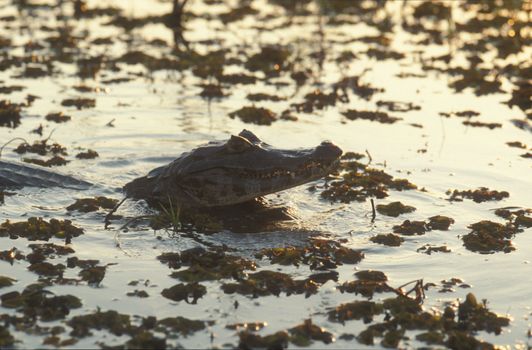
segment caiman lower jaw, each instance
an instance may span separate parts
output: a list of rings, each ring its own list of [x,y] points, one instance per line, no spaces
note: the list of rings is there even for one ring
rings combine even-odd
[[[289,177],[293,179],[305,177],[325,176],[332,169],[337,161],[326,163],[316,161],[312,161],[291,169],[285,168],[277,168],[257,170],[241,170],[238,172],[238,176],[248,179],[272,179],[274,178]]]

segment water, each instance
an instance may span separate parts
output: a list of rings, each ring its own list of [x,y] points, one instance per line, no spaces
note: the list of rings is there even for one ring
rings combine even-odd
[[[232,57],[243,59],[266,44],[287,44],[301,59],[295,64],[313,70],[309,81],[299,89],[286,73],[272,80],[288,84],[275,86],[262,81],[249,85],[228,85],[224,90],[230,96],[209,101],[198,96],[205,81],[186,71],[162,70],[150,73],[144,66],[119,64],[120,72],[103,69],[93,78],[81,79],[74,64],[55,63],[55,75],[35,79],[13,77],[23,69],[15,66],[0,72],[0,85],[23,85],[25,90],[0,97],[21,103],[28,93],[41,97],[23,111],[22,125],[14,129],[0,127],[1,142],[20,136],[30,141],[48,137],[68,148],[68,165],[54,169],[96,184],[90,191],[23,188],[0,204],[0,220],[20,221],[32,216],[66,219],[85,229],[85,234],[74,239],[71,245],[79,259],[97,259],[108,266],[101,285],[52,285],[47,289],[59,295],[68,294],[79,296],[84,306],[71,311],[66,320],[101,309],[132,315],[166,317],[178,316],[215,322],[206,329],[168,342],[188,348],[237,346],[239,336],[225,325],[242,322],[268,322],[258,334],[265,335],[293,327],[308,318],[337,337],[329,348],[364,348],[359,342],[338,339],[343,332],[357,334],[366,327],[361,321],[348,321],[344,325],[328,321],[326,312],[339,304],[365,298],[337,291],[336,285],[353,278],[355,270],[383,270],[394,287],[416,279],[437,283],[457,276],[472,287],[468,289],[456,288],[452,293],[439,293],[437,287],[428,290],[424,306],[427,310],[463,298],[469,291],[488,302],[489,309],[512,320],[499,336],[479,331],[477,338],[497,344],[521,348],[530,347],[532,295],[530,291],[532,241],[529,228],[513,237],[514,252],[483,255],[466,250],[460,237],[470,231],[466,226],[484,219],[504,223],[492,209],[509,206],[531,208],[530,159],[519,157],[528,150],[507,147],[506,142],[517,141],[531,145],[530,132],[516,128],[510,120],[526,118],[523,111],[502,103],[510,99],[514,83],[502,76],[502,92],[478,97],[470,88],[457,93],[448,86],[455,76],[421,69],[420,60],[452,52],[454,65],[467,63],[464,52],[455,48],[461,43],[477,40],[478,35],[463,32],[441,45],[415,45],[421,36],[409,34],[396,24],[390,48],[405,54],[405,59],[375,60],[363,54],[372,45],[351,39],[380,33],[363,22],[328,26],[313,2],[308,16],[289,17],[281,8],[261,0],[252,3],[261,13],[224,25],[217,18],[237,2],[207,4],[192,0],[185,8],[196,16],[186,18],[184,35],[194,49],[202,53],[218,48],[200,42],[209,39],[219,40]],[[126,217],[104,230],[104,211],[84,214],[64,210],[74,199],[100,195],[121,199],[120,186],[175,158],[180,153],[211,140],[222,140],[247,128],[267,142],[280,148],[314,147],[327,138],[346,151],[369,152],[373,166],[399,178],[405,178],[427,191],[390,191],[390,197],[376,200],[376,205],[397,201],[416,207],[416,212],[395,218],[379,215],[372,223],[370,201],[331,204],[303,186],[282,192],[276,199],[295,211],[298,219],[284,231],[257,233],[235,233],[225,230],[202,238],[206,241],[236,249],[232,254],[250,258],[261,248],[304,245],[309,237],[320,236],[347,240],[345,246],[365,251],[365,259],[358,264],[338,266],[339,282],[326,282],[315,295],[270,296],[253,299],[237,294],[223,294],[219,281],[203,282],[208,292],[196,305],[170,301],[159,293],[180,281],[169,277],[170,269],[155,258],[163,252],[179,251],[198,245],[196,241],[162,230],[155,232],[143,222],[125,232],[118,229],[129,218],[153,212],[142,204],[129,201],[118,212]],[[28,55],[21,46],[30,41],[40,43],[65,23],[60,15],[67,15],[71,35],[87,34],[73,49],[75,56],[106,55],[109,61],[135,49],[157,57],[172,55],[172,32],[162,24],[151,24],[128,32],[106,24],[112,17],[77,20],[71,18],[72,5],[18,11],[10,1],[1,2],[0,16],[15,15],[15,21],[0,21],[0,36],[11,38],[13,46],[1,49],[11,55]],[[368,101],[349,92],[350,101],[309,113],[296,113],[298,121],[277,121],[269,126],[249,124],[228,117],[228,113],[253,103],[245,99],[248,93],[266,92],[288,98],[279,102],[254,102],[278,113],[303,100],[304,95],[318,88],[328,93],[340,78],[362,74],[361,82],[386,90],[376,94]],[[390,231],[404,220],[424,220],[435,215],[447,215],[455,220],[449,231],[432,231],[420,236],[406,236],[401,247],[387,247],[370,242],[369,237]],[[395,124],[348,120],[340,113],[348,109],[376,111],[376,100],[410,101],[422,109],[389,114],[403,119]],[[508,199],[481,203],[448,201],[447,189],[474,189],[483,186],[511,194]],[[171,3],[154,1],[109,1],[127,16],[163,15],[171,11]],[[0,261],[1,274],[18,280],[13,286],[2,288],[1,294],[20,290],[37,280],[37,275],[27,270],[28,263],[22,260],[11,265]],[[474,109],[481,115],[470,119],[503,124],[494,130],[463,125],[464,118],[439,116],[440,112],[453,112]],[[96,330],[92,336],[78,340],[72,348],[97,347],[99,341],[115,346],[129,339]],[[494,57],[494,49],[482,54],[487,66],[500,67],[504,62],[517,65],[530,57],[530,46],[525,45],[520,53],[503,60]],[[43,337],[11,329],[11,333],[18,341],[16,348],[51,347],[43,344]],[[302,279],[312,273],[307,266],[287,267],[260,261],[258,269],[280,270]],[[61,106],[62,99],[79,97],[96,98],[96,107],[82,110]],[[401,3],[393,1],[377,12],[376,19],[386,15],[399,24]],[[14,247],[29,253],[28,240],[0,238],[1,250]],[[48,122],[42,117],[51,111],[63,111],[73,119],[63,124]],[[75,160],[76,147],[95,149],[101,155],[93,160]],[[415,250],[424,245],[446,245],[452,252],[427,255]],[[473,13],[452,2],[454,20],[463,24]],[[101,88],[98,92],[80,93],[72,88],[82,83]],[[357,55],[346,63],[335,63],[335,58],[345,50]],[[3,151],[3,159],[20,161],[22,157],[11,151],[16,142]],[[104,79],[132,76],[131,82],[104,85]],[[125,294],[136,289],[146,290],[150,296],[141,300]],[[91,39],[112,36],[110,45],[88,45]],[[414,330],[400,347],[418,347]],[[245,71],[239,63],[224,67],[225,74]],[[326,55],[321,70],[313,58],[321,49]],[[168,43],[161,47],[146,44],[157,37]],[[426,77],[397,77],[403,72],[426,74]],[[42,123],[43,137],[29,133]],[[420,3],[410,1],[403,10],[409,12]],[[76,278],[77,270],[67,269],[65,277]],[[69,327],[61,320],[42,324]],[[316,340],[310,348],[322,348],[326,345]],[[0,307],[0,313],[15,314],[14,310]],[[523,21],[523,12],[515,12],[515,19]],[[375,294],[377,301],[393,295]],[[104,5],[88,1],[89,8]],[[138,286],[127,285],[132,281],[141,281]],[[522,37],[531,38],[525,27]],[[51,53],[45,48],[38,55]]]

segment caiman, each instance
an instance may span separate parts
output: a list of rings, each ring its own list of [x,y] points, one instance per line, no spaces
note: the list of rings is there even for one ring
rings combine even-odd
[[[185,153],[169,164],[154,169],[147,174],[128,183],[123,187],[126,197],[138,200],[142,199],[154,206],[172,204],[184,210],[215,210],[228,207],[251,208],[248,203],[256,198],[304,184],[322,178],[331,172],[337,164],[342,153],[341,149],[330,142],[325,141],[315,148],[286,150],[273,147],[262,141],[250,131],[244,130],[237,135],[232,136],[226,141],[213,141]],[[91,187],[90,183],[33,166],[3,161],[0,160],[0,187],[23,186],[51,187],[55,186],[80,190]]]

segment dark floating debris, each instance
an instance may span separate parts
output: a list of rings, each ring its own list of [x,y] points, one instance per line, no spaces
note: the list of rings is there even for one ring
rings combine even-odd
[[[396,112],[406,112],[414,110],[421,110],[421,107],[411,102],[389,101],[385,101],[381,100],[376,102],[376,105],[380,107],[382,106],[386,107],[389,111]]]
[[[478,127],[485,127],[490,129],[501,128],[503,124],[499,123],[488,123],[476,121],[464,121],[461,123],[467,126]]]
[[[351,109],[341,113],[350,120],[354,120],[361,119],[365,120],[374,121],[385,124],[392,124],[402,119],[403,118],[394,117],[390,116],[386,113],[377,111],[376,112],[368,111],[360,111]]]
[[[95,151],[91,149],[86,150],[88,151],[81,152],[75,155],[77,156],[74,156],[78,159],[93,159],[99,157],[99,154]]]
[[[270,125],[277,120],[275,113],[265,108],[252,106],[248,106],[240,109],[236,111],[229,113],[229,117],[233,118],[237,117],[246,123],[251,123],[261,125]]]
[[[354,281],[348,281],[337,287],[342,293],[355,293],[356,295],[361,294],[362,296],[370,298],[373,297],[374,293],[393,292],[393,288],[386,283],[388,279],[384,273],[380,271],[368,270],[360,271],[354,274],[358,279]]]
[[[71,120],[71,116],[66,115],[62,112],[56,112],[54,113],[50,113],[45,116],[45,119],[49,121],[52,121],[56,123],[61,123],[66,122]]]
[[[0,100],[0,126],[7,126],[5,127],[15,128],[19,126],[21,122],[21,105],[13,103],[7,100]]]
[[[505,225],[487,220],[484,220],[467,226],[473,231],[463,236],[462,239],[466,248],[471,251],[483,254],[489,254],[497,252],[503,252],[508,253],[515,250],[510,239],[517,233],[521,231],[515,225],[508,223]]]
[[[0,289],[5,287],[12,286],[18,280],[5,276],[1,276],[0,274]]]
[[[454,223],[454,219],[445,216],[437,215],[439,216],[434,216],[428,219],[428,221],[415,221],[405,220],[401,225],[397,225],[393,226],[393,232],[405,235],[422,235],[429,231],[434,230],[448,230],[450,225]]]
[[[345,103],[350,101],[344,89],[339,89],[341,90],[341,94],[338,93],[338,88],[335,88],[331,93],[325,93],[318,89],[314,90],[313,92],[309,93],[304,96],[304,102],[290,104],[297,112],[312,113],[315,109],[322,110],[330,106],[335,106],[337,102],[341,102]]]
[[[72,295],[61,295],[57,296],[51,291],[44,289],[44,285],[36,283],[27,286],[21,293],[17,291],[10,292],[2,295],[0,297],[2,307],[14,309],[22,313],[27,317],[40,320],[44,322],[48,322],[63,319],[70,313],[70,310],[80,308],[82,304],[80,299]]]
[[[263,93],[255,93],[253,94],[248,94],[247,97],[248,100],[256,102],[265,100],[277,102],[278,101],[282,101],[286,99],[281,97],[274,95]]]
[[[33,164],[45,167],[60,166],[66,165],[69,161],[60,156],[57,156],[57,155],[45,160],[33,158],[23,158],[23,161],[27,163]]]
[[[485,187],[481,187],[474,190],[461,190],[463,191],[455,190],[449,190],[445,193],[451,196],[447,199],[450,201],[461,201],[465,198],[471,199],[477,203],[496,200],[498,201],[509,197],[509,193],[507,191],[503,191],[491,190]]]
[[[66,99],[61,102],[61,105],[67,107],[75,107],[79,110],[89,108],[93,108],[97,105],[95,99],[85,98],[77,98],[75,99]]]
[[[364,201],[369,197],[375,197],[379,199],[387,197],[389,189],[394,189],[399,191],[417,189],[417,186],[404,179],[396,179],[382,170],[378,170],[370,167],[355,160],[343,158],[338,170],[343,179],[329,182],[327,187],[321,192],[321,197],[328,200],[346,203],[353,201]]]
[[[200,92],[200,96],[204,98],[210,99],[215,98],[222,98],[227,96],[223,91],[221,85],[215,84],[205,84],[201,85],[202,89],[204,89]]]
[[[395,233],[399,233],[405,235],[423,235],[428,229],[425,222],[423,221],[415,221],[405,220],[401,225],[397,225],[393,226],[393,230]]]
[[[396,247],[401,245],[404,240],[405,239],[401,237],[392,233],[388,233],[390,234],[379,234],[370,238],[370,241],[388,246],[392,246]]]
[[[519,141],[513,141],[511,142],[506,142],[506,144],[510,147],[524,149],[528,148],[527,147],[526,145]]]
[[[192,248],[179,253],[164,253],[157,257],[162,263],[166,263],[171,269],[179,269],[184,266],[188,266],[189,268],[173,272],[171,276],[186,282],[196,282],[228,278],[241,279],[246,275],[245,271],[251,270],[255,270],[256,266],[254,262],[240,257],[229,255],[222,249],[216,249],[208,251],[201,248]]]
[[[91,198],[81,198],[76,200],[73,204],[69,205],[66,209],[68,211],[74,211],[74,210],[85,213],[90,212],[98,211],[100,209],[104,209],[108,210],[113,209],[118,202],[118,200],[101,196]]]
[[[456,221],[450,217],[439,215],[431,217],[427,220],[429,220],[427,224],[427,228],[431,230],[441,230],[445,231],[449,229],[450,225],[454,223]]]
[[[177,284],[169,288],[165,288],[161,293],[164,297],[174,301],[184,301],[190,304],[196,304],[198,299],[202,298],[206,293],[206,287],[196,282],[185,284],[181,283]]]
[[[309,241],[310,245],[303,247],[293,247],[273,248],[263,249],[254,256],[259,259],[267,256],[272,264],[289,265],[293,265],[298,266],[302,264],[307,265],[313,270],[319,270],[335,268],[339,265],[346,264],[356,264],[364,258],[364,254],[360,250],[356,250],[342,246],[341,244],[335,241],[323,239],[313,239]]]
[[[14,152],[19,153],[17,154],[34,153],[43,156],[48,154],[59,155],[63,155],[63,156],[67,155],[66,148],[57,143],[53,143],[52,145],[48,144],[48,139],[40,140],[36,141],[31,145],[27,143],[21,143],[18,147],[14,149]]]
[[[452,251],[445,245],[439,246],[434,246],[427,244],[421,247],[416,250],[417,252],[421,252],[430,255],[434,252],[439,252],[448,253]]]
[[[42,218],[31,217],[27,221],[17,222],[6,221],[0,225],[0,237],[8,237],[12,239],[17,239],[19,236],[25,238],[31,241],[38,240],[48,241],[53,237],[61,239],[65,239],[67,237],[76,237],[84,233],[82,229],[74,226],[70,220],[64,220],[50,219],[48,222]]]
[[[414,212],[417,209],[411,206],[405,205],[400,202],[390,202],[392,203],[384,204],[380,204],[376,206],[376,210],[381,214],[393,217],[397,217],[402,214]]]
[[[288,296],[295,294],[305,294],[305,298],[318,292],[319,284],[311,279],[295,280],[287,274],[274,271],[263,270],[255,273],[249,274],[247,278],[239,281],[238,283],[224,283],[221,287],[225,294],[232,294],[236,293],[256,298],[260,296],[266,296],[273,295],[278,296],[283,292]]]

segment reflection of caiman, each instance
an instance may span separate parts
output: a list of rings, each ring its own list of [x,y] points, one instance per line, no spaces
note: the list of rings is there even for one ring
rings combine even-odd
[[[258,197],[290,188],[318,179],[326,175],[333,169],[342,153],[341,149],[329,142],[324,142],[315,148],[290,150],[278,149],[263,142],[250,131],[244,130],[237,136],[231,136],[229,140],[224,142],[212,142],[185,153],[169,164],[152,170],[148,175],[134,180],[124,186],[127,198],[142,199],[153,205],[173,203],[183,209],[210,208],[214,209],[231,206],[241,206]],[[81,189],[90,187],[89,183],[31,166],[0,161],[0,186],[29,186],[48,187],[57,186],[66,188]]]

